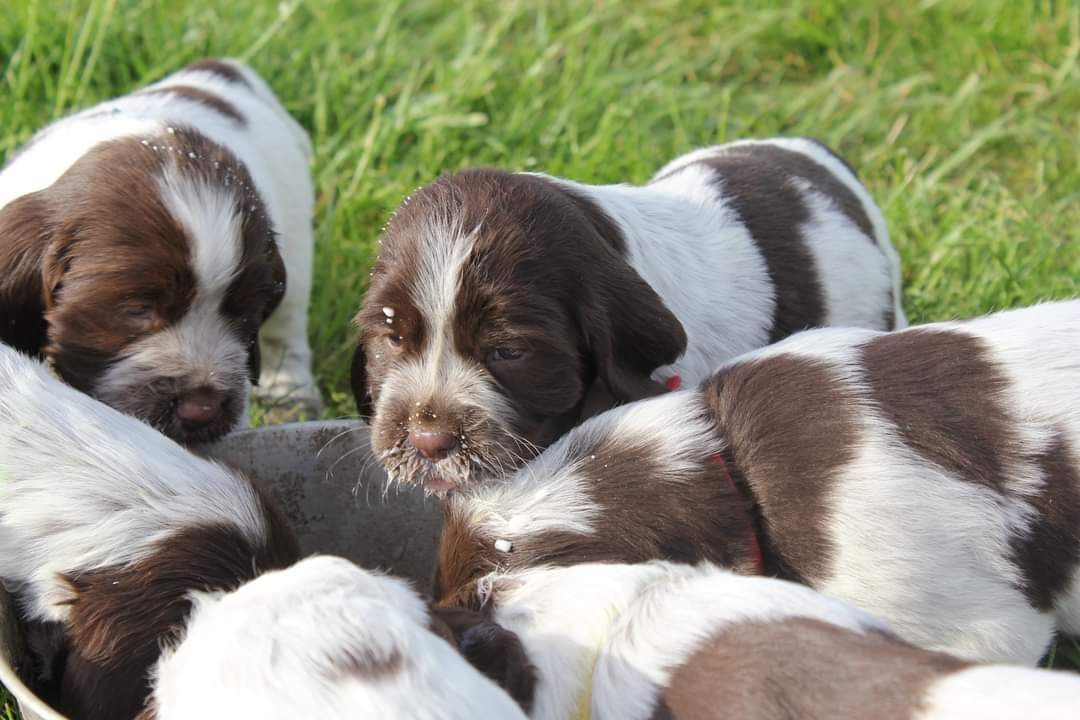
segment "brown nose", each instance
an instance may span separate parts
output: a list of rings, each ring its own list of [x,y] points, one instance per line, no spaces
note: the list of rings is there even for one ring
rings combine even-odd
[[[425,457],[434,462],[444,459],[457,447],[457,439],[453,434],[446,432],[435,432],[421,431],[410,433],[409,438],[410,443]]]
[[[189,427],[203,427],[210,424],[221,415],[224,399],[222,395],[208,388],[201,388],[181,396],[177,400],[176,415],[183,424]]]

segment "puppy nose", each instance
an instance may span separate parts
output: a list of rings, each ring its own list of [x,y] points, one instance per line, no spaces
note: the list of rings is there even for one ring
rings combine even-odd
[[[224,399],[222,395],[208,388],[200,388],[177,398],[176,417],[187,426],[200,427],[208,425],[219,417],[222,410]]]
[[[421,431],[409,433],[409,441],[423,456],[432,461],[439,461],[448,456],[457,446],[457,439],[453,434],[446,432],[437,432]]]

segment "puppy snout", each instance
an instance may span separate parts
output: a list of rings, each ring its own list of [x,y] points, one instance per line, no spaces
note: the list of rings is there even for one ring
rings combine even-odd
[[[442,431],[414,431],[409,434],[409,443],[426,458],[432,462],[436,462],[447,457],[458,447],[457,437],[451,433]]]
[[[177,400],[176,415],[187,429],[196,429],[204,427],[216,421],[222,414],[225,399],[223,394],[209,388],[200,388],[180,396]]]

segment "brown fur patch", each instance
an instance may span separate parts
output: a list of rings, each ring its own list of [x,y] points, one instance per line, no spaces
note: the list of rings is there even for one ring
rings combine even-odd
[[[221,60],[212,58],[207,58],[192,63],[185,67],[183,71],[202,71],[210,73],[228,82],[242,85],[250,87],[249,82],[237,68],[230,64]]]
[[[217,524],[186,527],[166,540],[148,557],[130,565],[105,568],[67,577],[74,595],[70,610],[69,633],[71,645],[62,685],[62,709],[68,716],[94,720],[133,717],[144,707],[150,691],[148,672],[158,658],[162,643],[175,640],[190,611],[190,591],[232,590],[264,571],[287,567],[299,558],[299,548],[289,528],[279,524],[277,506],[268,506],[271,533],[265,542],[253,546],[236,527]]]
[[[237,107],[220,96],[197,87],[182,85],[172,85],[165,87],[148,90],[141,93],[147,95],[170,95],[183,98],[202,105],[211,109],[241,126],[246,126],[247,120]]]
[[[857,196],[828,170],[803,154],[766,144],[733,148],[699,162],[716,172],[722,197],[735,211],[748,228],[764,259],[777,294],[770,343],[800,330],[823,325],[826,319],[824,298],[814,257],[802,235],[802,226],[810,220],[810,211],[795,181],[807,182],[814,191],[824,196],[872,241],[875,237],[872,224]]]
[[[969,667],[970,663],[939,653],[919,649],[897,639],[875,632],[861,634],[810,618],[791,618],[772,622],[742,623],[723,630],[709,639],[673,673],[651,718],[655,719],[712,720],[722,707],[724,716],[756,720],[795,718],[802,720],[831,720],[835,718],[864,718],[868,720],[911,720],[918,715],[926,692],[936,680]]]
[[[1056,599],[1065,591],[1080,560],[1080,462],[1064,435],[1058,434],[1049,448],[1035,459],[1045,484],[1039,493],[1029,500],[1038,514],[1038,520],[1034,523],[1028,536],[1013,541],[1014,556],[1025,577],[1024,590],[1031,603],[1044,612],[1052,610]]]
[[[1008,491],[1005,474],[1009,465],[1019,460],[1020,443],[1015,428],[1015,421],[1003,395],[1008,386],[1008,379],[991,359],[981,340],[966,333],[917,329],[913,331],[876,337],[863,347],[862,356],[866,381],[878,410],[892,423],[905,442],[925,458],[959,478],[1004,492]]]
[[[570,462],[579,467],[583,490],[602,508],[592,524],[594,532],[582,534],[565,530],[550,530],[512,538],[513,546],[509,554],[494,550],[495,537],[489,537],[479,526],[470,525],[468,496],[452,496],[444,506],[444,523],[436,579],[436,598],[444,605],[463,605],[480,609],[475,581],[494,570],[510,572],[542,565],[565,566],[588,562],[616,562],[631,563],[657,559],[691,563],[707,560],[742,572],[753,572],[756,566],[752,540],[753,524],[750,510],[719,464],[712,460],[708,449],[716,440],[702,437],[702,453],[691,472],[676,472],[664,465],[650,447],[651,438],[644,435],[632,438],[605,437],[596,442],[583,442],[572,450]]]
[[[827,576],[832,548],[825,529],[830,519],[826,500],[837,472],[853,458],[856,435],[855,398],[824,362],[785,354],[733,365],[704,384],[705,403],[714,411],[718,426],[727,439],[737,468],[757,502],[761,526],[760,538],[769,573],[801,581],[820,580]]]

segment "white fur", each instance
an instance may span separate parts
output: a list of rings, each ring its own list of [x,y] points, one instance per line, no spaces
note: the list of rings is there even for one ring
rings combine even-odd
[[[136,93],[113,99],[63,119],[41,130],[0,174],[0,208],[18,197],[50,186],[80,158],[100,143],[115,139],[159,134],[174,126],[192,127],[234,153],[247,167],[277,233],[279,250],[287,269],[287,290],[281,305],[262,327],[260,337],[262,360],[259,394],[276,400],[285,397],[319,408],[319,394],[310,368],[311,354],[307,339],[307,313],[312,283],[314,190],[308,168],[313,150],[306,133],[286,112],[267,85],[251,69],[235,61],[226,61],[243,75],[251,87],[229,81],[208,71],[179,71],[146,89],[159,89],[177,85],[192,86],[225,99],[248,120],[244,126],[199,102],[175,95]],[[132,188],[132,192],[162,192],[175,209],[178,200],[183,206],[180,218],[196,231],[195,259],[205,271],[216,274],[234,271],[238,256],[232,249],[238,240],[235,228],[219,205],[201,209],[200,201],[215,202],[215,192],[187,193],[165,181],[166,188]]]
[[[923,702],[923,710],[913,720],[936,720],[977,718],[981,720],[1029,720],[1035,718],[1057,718],[1076,717],[1080,712],[1080,676],[1073,672],[1040,670],[1003,666],[977,666],[942,678],[932,685]]]
[[[282,571],[268,573],[227,595],[197,594],[185,636],[176,648],[166,649],[157,667],[153,702],[159,720],[251,717],[291,719],[296,718],[396,718],[418,720],[493,718],[525,718],[515,703],[491,681],[475,670],[445,641],[428,631],[426,606],[404,580],[365,571],[340,558],[313,557]],[[367,676],[348,667],[350,658],[382,666],[382,670]]]
[[[763,141],[743,141],[696,150],[669,162],[647,186],[594,186],[550,178],[592,199],[616,221],[627,241],[630,263],[658,294],[683,325],[688,337],[687,352],[672,365],[653,372],[656,380],[679,374],[684,382],[695,383],[707,378],[721,362],[768,344],[775,306],[775,291],[760,250],[716,182],[716,175],[698,162],[739,147],[767,143],[809,156],[855,193],[870,220],[876,237],[866,238],[828,199],[812,191],[801,190],[812,219],[800,230],[816,262],[828,323],[880,329],[885,309],[892,308],[900,328],[907,324],[900,302],[900,259],[890,242],[884,218],[867,191],[841,162],[818,145],[800,138],[777,138]]]
[[[29,613],[36,619],[63,620],[67,615],[68,590],[58,574],[133,562],[146,557],[155,546],[177,531],[197,522],[221,522],[237,527],[254,542],[268,533],[255,492],[249,482],[214,463],[200,459],[146,425],[71,388],[51,376],[42,364],[0,345],[0,578],[23,591]]]

